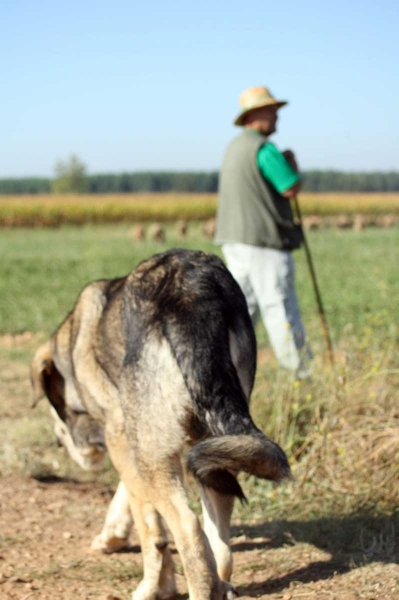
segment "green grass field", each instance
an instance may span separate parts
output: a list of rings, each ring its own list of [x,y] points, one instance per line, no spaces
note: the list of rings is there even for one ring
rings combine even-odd
[[[248,523],[267,518],[277,511],[280,517],[303,518],[370,513],[391,517],[397,508],[398,486],[399,430],[398,298],[399,230],[369,230],[361,232],[325,230],[308,234],[336,353],[336,371],[332,370],[328,363],[311,285],[303,251],[296,252],[298,292],[304,320],[315,355],[314,373],[311,382],[297,383],[278,367],[270,351],[262,324],[258,326],[259,355],[257,379],[252,401],[252,412],[257,423],[288,451],[296,481],[278,488],[264,482],[248,479],[242,483],[250,498],[250,507],[237,507],[235,514]],[[57,229],[3,229],[0,241],[0,332],[4,338],[27,331],[38,335],[26,345],[9,343],[0,347],[4,377],[11,382],[7,398],[10,403],[28,393],[28,384],[21,381],[20,371],[25,373],[36,344],[57,326],[71,308],[82,286],[93,279],[117,277],[130,271],[144,258],[173,246],[182,246],[220,253],[219,249],[202,237],[199,224],[192,226],[184,243],[177,238],[171,225],[165,243],[133,242],[127,225],[64,227]],[[21,409],[17,417],[5,419],[0,427],[0,438],[5,440],[1,470],[31,473],[52,468],[56,451],[62,474],[74,468],[55,449],[48,415],[44,406],[28,418]]]
[[[200,234],[199,224],[192,225],[187,240],[182,241],[177,238],[172,225],[168,230],[165,244],[146,241],[135,244],[131,239],[128,225],[69,227],[54,229],[3,229],[0,240],[0,333],[18,333],[26,330],[50,332],[73,304],[80,289],[92,279],[116,277],[127,273],[146,257],[174,246],[202,249],[220,254],[220,249]],[[370,229],[363,232],[325,230],[308,234],[324,303],[335,341],[339,342],[342,335],[353,331],[358,336],[371,325],[379,335],[387,335],[396,326],[397,300],[399,293],[399,279],[396,274],[399,261],[399,229],[381,230]],[[313,292],[303,250],[295,253],[297,272],[298,293],[305,321],[311,337],[317,337],[319,328]]]

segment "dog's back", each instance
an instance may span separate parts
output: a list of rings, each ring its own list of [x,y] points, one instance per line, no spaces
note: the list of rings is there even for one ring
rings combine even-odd
[[[223,493],[245,497],[233,474],[242,470],[258,476],[278,481],[289,475],[289,467],[283,451],[256,428],[249,414],[248,403],[254,380],[256,364],[256,340],[244,297],[239,287],[220,259],[210,254],[184,250],[172,250],[142,263],[127,279],[124,294],[124,316],[127,332],[127,350],[124,361],[124,391],[122,399],[126,419],[137,432],[138,403],[145,388],[145,403],[158,403],[159,412],[167,414],[166,403],[174,403],[171,395],[179,393],[180,399],[174,409],[179,434],[170,422],[166,427],[169,433],[173,429],[173,439],[188,435],[193,446],[188,458],[188,467],[202,484]],[[173,382],[180,390],[168,391],[168,398],[155,398],[163,382]]]

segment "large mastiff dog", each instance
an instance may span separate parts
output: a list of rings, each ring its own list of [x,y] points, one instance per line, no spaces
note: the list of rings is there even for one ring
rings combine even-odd
[[[256,361],[256,341],[243,294],[221,260],[210,254],[185,250],[172,250],[143,261],[129,276],[118,279],[95,281],[83,289],[74,308],[47,343],[37,351],[32,364],[32,381],[36,402],[43,394],[49,399],[58,437],[81,466],[88,468],[99,466],[106,448],[120,476],[121,482],[109,509],[103,531],[92,543],[95,547],[109,552],[126,544],[133,518],[139,535],[144,565],[144,578],[133,595],[134,600],[167,599],[176,595],[173,563],[164,524],[168,526],[181,557],[191,600],[230,598],[234,590],[230,584],[232,561],[229,540],[230,519],[235,495],[244,500],[244,494],[235,476],[241,471],[276,482],[288,477],[290,472],[285,453],[256,427],[249,414],[248,403],[254,380]],[[204,531],[198,518],[189,507],[184,487],[183,462],[199,483],[204,515]]]

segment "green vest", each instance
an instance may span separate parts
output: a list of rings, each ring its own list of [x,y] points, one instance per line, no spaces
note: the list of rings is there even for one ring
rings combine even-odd
[[[232,141],[228,147],[224,157],[220,174],[219,187],[219,199],[215,242],[219,244],[231,242],[238,242],[256,246],[288,250],[292,250],[300,246],[302,238],[300,229],[294,222],[290,200],[280,195],[274,187],[264,179],[257,165],[257,154],[261,146],[267,142],[267,137],[257,134],[245,128],[242,133]]]

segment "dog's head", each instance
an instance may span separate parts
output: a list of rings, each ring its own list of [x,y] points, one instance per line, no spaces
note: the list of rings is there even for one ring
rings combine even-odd
[[[50,403],[50,409],[54,422],[54,430],[59,444],[64,446],[72,458],[85,470],[99,470],[102,466],[106,452],[103,429],[87,412],[71,408],[67,403],[66,398],[65,380],[54,363],[50,342],[46,342],[36,352],[31,364],[31,380],[33,391],[33,408],[42,397],[47,397]]]

